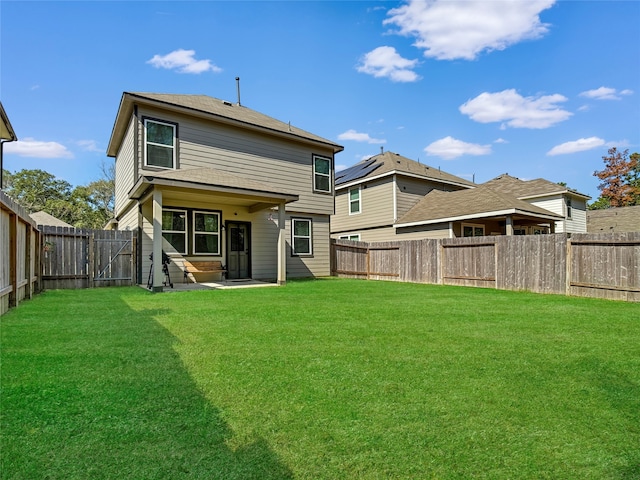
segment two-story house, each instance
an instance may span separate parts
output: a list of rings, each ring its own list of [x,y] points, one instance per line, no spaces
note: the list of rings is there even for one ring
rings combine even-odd
[[[394,224],[427,194],[432,191],[454,191],[474,188],[474,183],[417,161],[412,160],[390,151],[386,151],[362,161],[347,169],[336,173],[335,186],[335,213],[331,218],[331,237],[371,242],[397,240]]]
[[[225,267],[229,279],[255,278],[285,283],[288,277],[330,276],[329,220],[334,208],[334,155],[344,148],[326,139],[237,104],[202,95],[183,95],[125,92],[122,96],[106,154],[115,158],[115,215],[118,229],[138,229],[139,283],[151,272],[152,258],[159,259],[165,251],[171,260],[169,267],[172,278],[182,278],[184,260],[217,260]],[[162,291],[164,277],[162,270],[154,265],[152,277],[152,290]]]

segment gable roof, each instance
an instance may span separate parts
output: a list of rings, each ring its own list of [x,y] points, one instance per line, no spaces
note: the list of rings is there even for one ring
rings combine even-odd
[[[34,213],[30,214],[31,219],[35,221],[37,225],[51,226],[60,227],[73,227],[73,226],[55,217],[44,211],[39,211]]]
[[[636,232],[640,231],[640,205],[636,206],[620,207],[601,210],[591,210],[587,211],[587,232],[592,233]]]
[[[133,111],[135,104],[143,104],[171,110],[220,122],[233,125],[260,132],[302,142],[320,144],[324,147],[332,149],[335,154],[342,151],[344,147],[324,138],[301,129],[243,106],[204,95],[170,94],[130,92],[124,92],[120,104],[107,150],[107,155],[112,157],[116,155]]]
[[[509,215],[520,215],[548,220],[557,220],[563,217],[531,204],[512,195],[499,192],[482,186],[474,189],[446,192],[438,190],[433,190],[426,195],[402,217],[396,222],[395,227],[404,227],[425,224]]]
[[[412,160],[390,151],[387,151],[361,161],[353,167],[370,162],[371,167],[378,166],[363,176],[346,182],[340,182],[340,172],[336,172],[336,189],[344,188],[373,179],[396,174],[419,178],[458,186],[473,187],[477,184],[464,179],[419,162]]]
[[[497,177],[482,184],[497,191],[513,195],[521,199],[553,195],[568,194],[582,197],[586,199],[592,198],[590,196],[580,193],[575,190],[559,184],[541,178],[527,181],[511,176],[505,173]]]

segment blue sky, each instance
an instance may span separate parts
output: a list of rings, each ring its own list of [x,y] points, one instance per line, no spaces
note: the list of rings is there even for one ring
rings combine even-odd
[[[636,1],[471,0],[461,1],[170,1],[1,1],[0,6],[0,98],[20,141],[4,145],[4,168],[14,172],[23,168],[41,168],[77,186],[101,178],[101,164],[111,161],[105,153],[122,92],[201,94],[236,102],[236,75],[241,78],[241,104],[344,145],[345,149],[336,156],[336,165],[344,168],[381,151],[380,147],[480,183],[505,173],[527,180],[541,177],[570,186],[597,199],[599,193],[593,171],[603,169],[602,157],[611,146],[640,152],[640,2]]]

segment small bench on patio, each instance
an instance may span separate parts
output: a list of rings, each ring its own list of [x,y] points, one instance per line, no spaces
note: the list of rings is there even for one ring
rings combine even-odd
[[[183,264],[184,280],[186,282],[190,273],[193,276],[194,282],[201,283],[198,279],[205,275],[211,278],[213,274],[220,273],[223,280],[225,279],[227,271],[221,261],[194,261],[184,260]]]

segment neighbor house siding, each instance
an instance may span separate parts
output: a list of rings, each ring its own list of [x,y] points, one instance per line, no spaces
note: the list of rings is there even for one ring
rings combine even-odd
[[[349,188],[343,188],[336,192],[336,211],[331,220],[331,231],[339,235],[344,230],[351,230],[360,228],[386,226],[391,225],[394,220],[393,187],[393,177],[386,177],[362,184],[360,189],[361,201],[361,213],[355,214],[349,214]]]
[[[119,152],[116,157],[115,166],[116,185],[115,194],[115,213],[116,217],[120,216],[128,201],[128,193],[135,183],[135,167],[134,143],[135,121],[132,120],[128,127]]]
[[[397,218],[401,218],[406,213],[429,192],[434,189],[445,191],[457,190],[459,188],[452,188],[440,183],[432,182],[428,180],[405,177],[397,174],[396,178],[397,212]]]
[[[170,114],[147,108],[140,108],[139,114],[140,118],[139,127],[143,128],[142,118],[148,117],[177,124],[179,169],[206,167],[218,169],[256,181],[265,182],[280,190],[299,195],[299,200],[286,205],[287,210],[303,210],[310,213],[331,214],[334,207],[332,194],[313,193],[313,174],[312,159],[314,154],[330,158],[333,166],[333,152],[328,148],[317,148],[295,141],[287,141],[252,132],[200,119],[174,114]],[[140,162],[142,167],[144,160],[141,155]],[[139,137],[143,138],[142,131]]]
[[[566,216],[566,212],[564,199],[562,195],[551,196],[538,199],[524,199],[525,201],[539,207],[562,216]],[[555,221],[555,233],[562,233],[566,232],[565,220]]]
[[[572,205],[572,218],[566,220],[566,233],[583,233],[587,231],[587,212],[586,199],[571,197]]]

